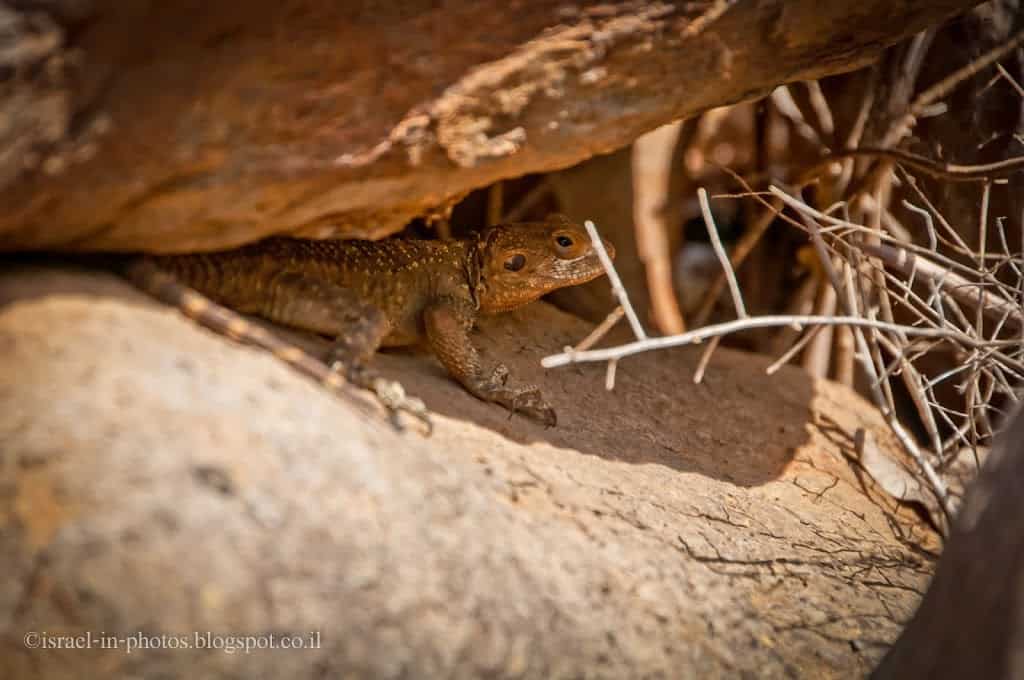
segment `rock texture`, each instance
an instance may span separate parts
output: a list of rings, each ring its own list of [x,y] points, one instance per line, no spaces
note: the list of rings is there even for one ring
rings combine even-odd
[[[52,34],[80,61],[74,82],[59,93],[71,97],[49,133],[27,137],[8,135],[0,124],[0,248],[184,251],[230,247],[276,232],[312,236],[380,237],[398,230],[413,217],[437,210],[471,190],[508,177],[568,167],[592,156],[624,147],[645,131],[716,106],[758,96],[783,83],[862,67],[888,46],[978,3],[972,0],[861,1],[782,0],[731,4],[716,18],[702,15],[707,3],[590,0],[565,3],[531,0],[496,5],[469,0],[341,3],[325,0],[184,1],[22,2],[43,16],[50,6],[74,5],[79,13],[71,30]],[[26,90],[15,88],[0,94],[0,116],[8,98]],[[43,171],[24,170],[32,153]],[[5,143],[15,150],[5,160]]]
[[[867,428],[891,452],[893,444],[876,412],[850,391],[789,368],[765,377],[765,359],[719,349],[701,386],[689,380],[700,353],[680,350],[623,361],[615,391],[605,392],[600,367],[540,370],[538,358],[584,336],[589,326],[542,303],[483,325],[479,334],[491,360],[506,360],[515,375],[537,382],[560,413],[559,428],[547,430],[475,400],[444,376],[432,358],[410,354],[385,354],[379,363],[440,413],[434,437],[396,433],[254,350],[237,347],[140,296],[112,277],[51,269],[19,269],[0,276],[0,500],[0,678],[161,677],[700,677],[849,677],[867,674],[910,615],[929,576],[934,539],[914,516],[894,512],[850,463],[855,428]],[[192,643],[196,631],[223,635],[320,634],[320,649],[235,652],[170,649],[29,649],[23,636],[32,630],[50,635],[179,636]]]

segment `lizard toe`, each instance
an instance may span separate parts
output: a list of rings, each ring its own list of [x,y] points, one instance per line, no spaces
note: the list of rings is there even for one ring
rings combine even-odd
[[[370,386],[372,391],[377,397],[380,402],[391,414],[393,422],[397,422],[397,415],[403,412],[419,420],[426,429],[426,434],[430,435],[433,431],[433,425],[429,411],[423,401],[416,397],[409,396],[402,385],[396,381],[392,381],[381,378],[375,378]]]
[[[490,382],[493,384],[504,386],[506,385],[509,377],[509,369],[503,364],[497,364],[493,370],[491,375]]]
[[[542,397],[539,390],[535,388],[529,388],[517,394],[512,403],[512,410],[542,423],[547,427],[554,427],[557,423],[557,417],[554,410]]]

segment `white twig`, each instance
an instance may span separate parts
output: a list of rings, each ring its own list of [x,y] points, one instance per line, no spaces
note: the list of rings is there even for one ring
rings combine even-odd
[[[831,216],[813,208],[775,186],[770,186],[769,192],[780,198],[784,204],[788,205],[802,215],[808,215],[824,223],[852,232],[859,232],[877,236],[883,240],[897,244],[910,252],[925,254],[934,261],[943,265],[952,270],[957,270],[969,274],[978,275],[988,283],[996,287],[1005,285],[987,271],[983,272],[962,264],[939,253],[914,244],[904,243],[885,234],[879,234],[869,227]],[[820,228],[821,233],[843,234],[843,232],[828,228]],[[964,246],[962,251],[975,257],[978,255]],[[940,223],[952,229],[944,219],[937,212],[940,218]],[[802,228],[800,224],[794,220],[790,223]]]
[[[706,190],[702,186],[697,192],[700,206],[709,236],[714,250],[726,275],[730,291],[736,310],[738,318],[743,319],[748,317],[735,275],[728,256],[723,246],[710,209]]]
[[[775,373],[781,366],[785,364],[812,340],[813,340],[824,326],[815,326],[810,329],[800,338],[784,353],[774,362],[766,368],[766,374],[771,375]]]
[[[616,372],[618,360],[614,359],[609,361],[607,367],[605,383],[605,389],[608,391],[613,391],[615,384]]]
[[[707,345],[699,361],[693,377],[693,382],[698,385],[702,382],[705,371],[711,357],[721,340],[721,336],[715,336]]]
[[[767,370],[772,373],[811,343],[841,326],[850,340],[843,362],[849,374],[856,361],[865,377],[870,396],[896,438],[914,461],[947,515],[952,513],[951,500],[941,473],[951,446],[977,447],[990,439],[1002,402],[1019,400],[1015,390],[1024,377],[1024,256],[1010,247],[1003,216],[995,216],[996,238],[988,239],[990,176],[974,177],[983,182],[977,249],[969,247],[963,235],[935,207],[902,164],[903,156],[888,150],[889,166],[864,179],[861,201],[851,200],[843,180],[831,206],[823,211],[807,203],[799,193],[771,186],[767,192],[754,192],[741,177],[736,179],[748,190],[736,196],[751,197],[770,209],[727,255],[713,218],[706,190],[698,189],[698,202],[721,270],[693,323],[700,326],[728,283],[738,319],[664,337],[647,338],[592,222],[585,223],[621,307],[579,345],[541,360],[546,369],[582,362],[607,362],[606,388],[614,387],[618,361],[627,356],[658,349],[698,344],[708,340],[692,378],[700,383],[723,336],[758,328],[788,327],[803,337],[784,331],[775,353],[791,345]],[[736,269],[775,216],[808,234],[838,304],[822,311],[790,307],[787,314],[749,317],[736,276]],[[926,231],[917,238],[889,213],[893,182],[911,188],[913,201],[902,205],[923,220]],[[893,382],[899,379],[904,383],[929,440],[924,446],[910,432],[903,411],[897,411]],[[628,318],[636,340],[614,347],[592,349],[595,339],[622,314]],[[909,122],[930,102],[942,98],[980,66],[977,62],[917,97]],[[955,367],[927,371],[917,360],[938,353],[954,356]],[[955,387],[965,404],[936,395],[937,385]],[[930,176],[942,178],[953,171],[932,171]],[[1023,31],[1012,38],[1014,45],[1024,42]],[[845,165],[852,179],[853,163]],[[921,171],[921,162],[907,167]]]
[[[926,210],[915,205],[905,199],[901,202],[905,208],[922,216],[924,220],[928,232],[929,240],[928,248],[931,250],[936,250],[938,241],[931,214]]]
[[[851,324],[857,349],[855,357],[860,363],[868,382],[873,400],[892,431],[916,463],[927,480],[947,517],[952,518],[953,510],[945,483],[938,475],[914,439],[899,420],[895,411],[889,380],[879,377],[879,370],[884,368],[880,357],[878,326],[857,324]],[[917,333],[926,330],[951,332],[946,329],[922,329],[917,327],[901,327],[889,321],[877,322],[872,311],[859,309],[856,303],[853,287],[852,268],[848,270],[848,285],[844,285],[832,264],[831,256],[827,251],[820,229],[813,219],[801,212],[828,276],[847,314],[854,317],[861,312],[868,311],[870,321],[891,327],[897,337],[909,336],[911,328]],[[871,328],[873,342],[868,343],[864,328]],[[878,235],[881,230],[876,228],[870,232]]]
[[[857,246],[866,253],[881,260],[908,276],[919,274],[924,278],[934,282],[936,288],[947,292],[963,302],[976,306],[977,310],[987,313],[990,317],[999,318],[1004,315],[1017,324],[1024,324],[1024,312],[1018,306],[1016,301],[1007,300],[995,292],[986,292],[982,284],[972,282],[933,263],[924,257],[915,255],[903,249],[883,244],[875,245],[864,243]]]
[[[867,319],[857,316],[771,315],[764,315],[710,325],[678,335],[642,339],[614,347],[577,352],[564,352],[547,356],[541,362],[546,369],[577,363],[613,360],[648,351],[688,345],[697,344],[714,337],[757,328],[792,326],[799,327],[821,325],[871,328],[888,332],[901,332],[913,337],[948,338],[970,347],[983,348],[986,343],[949,329],[906,326]]]
[[[618,306],[610,313],[606,317],[591,333],[574,347],[570,351],[583,351],[589,349],[608,333],[613,326],[623,317],[624,311],[621,305]]]
[[[611,284],[613,292],[624,311],[636,338],[640,341],[648,337],[642,327],[625,289],[616,271],[593,222],[587,219],[584,224]]]

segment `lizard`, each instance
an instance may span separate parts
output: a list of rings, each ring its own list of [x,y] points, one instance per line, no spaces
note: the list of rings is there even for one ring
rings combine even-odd
[[[393,414],[402,409],[426,420],[422,401],[407,398],[399,385],[376,378],[368,362],[379,348],[424,343],[446,369],[471,395],[554,427],[557,415],[535,386],[510,386],[508,369],[501,363],[488,372],[469,334],[479,314],[496,314],[521,307],[558,288],[581,284],[604,274],[598,254],[586,231],[562,215],[551,215],[543,221],[494,225],[458,241],[396,238],[377,241],[301,239],[276,236],[235,249],[202,253],[141,256],[128,265],[127,274],[138,287],[177,307],[198,322],[231,337],[269,351],[299,371],[335,388],[347,381],[375,392]],[[278,324],[335,338],[326,364],[248,320],[240,314],[253,314]],[[614,246],[603,239],[608,256],[615,257]]]

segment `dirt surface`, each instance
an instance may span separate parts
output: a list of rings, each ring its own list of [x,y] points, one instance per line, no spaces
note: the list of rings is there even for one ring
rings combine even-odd
[[[889,502],[869,490],[849,462],[855,428],[866,427],[889,450],[894,447],[877,413],[852,392],[790,368],[765,377],[765,359],[719,349],[701,386],[690,381],[699,352],[674,351],[623,360],[614,392],[605,392],[601,367],[541,370],[539,358],[583,337],[590,326],[543,303],[483,324],[477,337],[490,360],[503,360],[519,380],[537,383],[559,412],[559,427],[548,430],[476,400],[447,378],[432,357],[408,353],[381,355],[379,364],[439,413],[434,437],[396,433],[264,355],[213,335],[136,293],[111,276],[56,270],[20,270],[0,276],[0,549],[6,557],[0,589],[0,678],[203,677],[854,677],[866,675],[911,614],[930,575],[934,538],[911,513],[893,514]],[[245,653],[167,649],[141,651],[28,649],[23,638],[29,631],[160,636],[320,633],[320,649]]]
[[[798,0],[733,3],[717,19],[700,21],[705,5],[689,2],[524,0],[503,6],[470,0],[339,3],[327,0],[210,1],[86,2],[68,28],[51,20],[54,58],[74,54],[73,78],[7,80],[1,69],[0,116],[0,249],[57,249],[188,251],[232,247],[274,233],[318,237],[380,237],[499,179],[564,168],[628,145],[645,131],[708,109],[766,94],[778,85],[856,69],[876,58],[886,47],[973,6],[978,0],[864,0],[858,3]],[[47,10],[67,3],[26,2],[47,22]],[[64,73],[39,58],[33,72]]]

